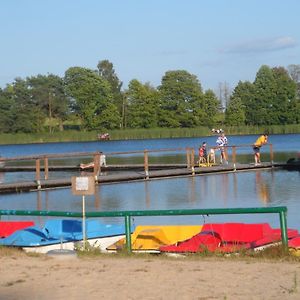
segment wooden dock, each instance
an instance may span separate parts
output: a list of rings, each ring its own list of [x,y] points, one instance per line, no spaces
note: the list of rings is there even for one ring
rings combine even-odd
[[[253,164],[237,164],[218,165],[203,167],[196,166],[187,168],[186,164],[154,164],[149,165],[148,171],[145,172],[144,165],[112,165],[104,167],[101,167],[101,172],[95,178],[96,184],[99,184],[138,181],[176,177],[196,176],[221,173],[226,173],[276,168],[283,168],[286,164],[270,163],[263,163],[257,167]],[[22,182],[4,183],[0,184],[0,193],[13,193],[33,191],[63,187],[71,187],[71,178],[62,178],[60,179],[44,179]],[[79,166],[49,166],[49,170],[56,171],[78,171],[78,177],[83,171],[85,175],[90,175],[94,176],[93,168],[81,170]],[[12,172],[35,171],[35,166],[20,166],[16,167],[4,166],[0,170],[0,172]],[[41,172],[43,169],[41,166]]]

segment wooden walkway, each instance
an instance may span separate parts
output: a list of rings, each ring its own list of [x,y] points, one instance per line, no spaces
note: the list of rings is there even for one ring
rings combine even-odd
[[[144,165],[116,165],[101,167],[101,173],[95,179],[98,184],[105,183],[112,183],[136,181],[167,178],[174,177],[195,176],[220,173],[225,173],[245,171],[260,169],[283,168],[286,164],[267,163],[263,163],[259,166],[254,166],[254,164],[237,164],[218,165],[207,167],[201,167],[187,168],[185,164],[154,164],[149,165],[149,170],[147,175],[144,169]],[[52,179],[22,182],[4,183],[0,184],[0,193],[10,193],[32,191],[62,187],[71,187],[71,178],[63,178],[61,179]],[[23,167],[25,166],[13,167],[5,166],[0,169],[0,172],[10,172],[31,171],[35,171],[35,167]],[[53,166],[48,169],[54,171],[78,171],[78,177],[82,171],[78,166]],[[93,175],[93,168],[84,170],[85,175]]]

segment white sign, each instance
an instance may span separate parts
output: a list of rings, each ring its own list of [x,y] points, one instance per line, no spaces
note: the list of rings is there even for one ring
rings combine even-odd
[[[76,190],[79,191],[87,191],[89,187],[89,178],[87,177],[76,177]]]
[[[77,177],[73,176],[72,179],[72,190],[73,194],[78,195],[93,195],[95,192],[95,178],[92,176],[83,176]]]

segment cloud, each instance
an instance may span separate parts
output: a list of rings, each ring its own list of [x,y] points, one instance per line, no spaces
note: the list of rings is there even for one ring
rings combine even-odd
[[[228,48],[221,49],[221,52],[226,53],[259,53],[264,52],[277,51],[290,48],[293,48],[297,46],[296,40],[294,38],[287,36],[282,37],[273,38],[265,39],[259,39],[248,41],[243,42],[238,44],[227,47]]]

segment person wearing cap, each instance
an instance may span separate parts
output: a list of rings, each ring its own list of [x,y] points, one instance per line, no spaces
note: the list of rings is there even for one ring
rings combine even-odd
[[[221,163],[228,164],[227,156],[226,153],[226,149],[225,149],[228,144],[228,140],[223,131],[222,131],[219,136],[217,140],[216,139],[217,149],[221,151],[220,162]]]

